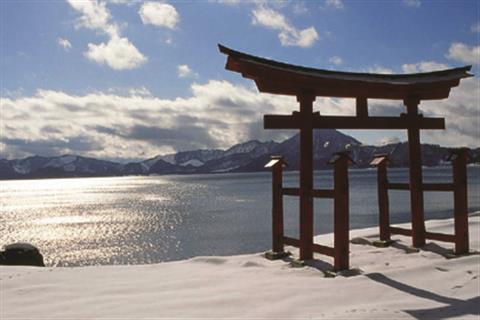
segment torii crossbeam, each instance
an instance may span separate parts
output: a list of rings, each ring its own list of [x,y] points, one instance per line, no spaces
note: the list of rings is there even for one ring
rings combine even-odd
[[[313,151],[312,130],[323,128],[348,129],[406,129],[408,133],[409,151],[409,183],[411,206],[412,238],[413,246],[418,247],[425,244],[425,232],[420,141],[420,129],[445,129],[445,122],[443,118],[428,118],[418,113],[418,106],[421,100],[435,100],[447,98],[452,87],[458,86],[461,79],[473,76],[468,73],[472,66],[425,73],[388,75],[331,71],[291,65],[247,54],[219,45],[219,50],[228,56],[225,69],[241,73],[243,77],[254,80],[260,92],[296,96],[300,106],[300,110],[289,115],[264,115],[264,129],[300,129],[300,186],[299,190],[300,204],[300,261],[313,258]],[[313,113],[313,103],[317,96],[352,98],[356,99],[356,116],[323,116],[319,112]],[[368,99],[380,99],[403,100],[407,112],[397,117],[373,117],[368,115]]]

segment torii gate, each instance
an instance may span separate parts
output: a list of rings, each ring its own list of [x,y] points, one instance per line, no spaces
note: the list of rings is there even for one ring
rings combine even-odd
[[[425,243],[424,200],[423,198],[420,129],[445,129],[445,118],[426,118],[417,111],[421,100],[435,100],[448,98],[451,87],[458,86],[461,79],[473,76],[468,73],[472,66],[425,73],[409,74],[375,74],[332,71],[296,66],[250,55],[219,45],[220,52],[228,56],[225,69],[241,73],[243,77],[254,80],[259,92],[296,96],[301,111],[286,115],[264,115],[264,129],[300,129],[300,186],[298,193],[300,200],[300,237],[299,242],[300,260],[312,259],[314,250],[313,237],[313,198],[315,194],[313,187],[313,143],[312,139],[313,129],[406,129],[408,133],[409,151],[409,184],[412,228],[411,233],[413,247],[422,247]],[[356,116],[324,116],[312,110],[313,104],[317,96],[352,98],[356,98]],[[379,99],[402,100],[408,111],[397,117],[368,116],[368,99]]]

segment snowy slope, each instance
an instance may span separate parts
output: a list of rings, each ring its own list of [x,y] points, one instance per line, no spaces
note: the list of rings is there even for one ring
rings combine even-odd
[[[265,259],[261,253],[237,256],[197,257],[189,260],[148,265],[100,266],[67,268],[51,268],[3,266],[0,273],[1,319],[156,319],[446,319],[478,319],[480,312],[480,283],[479,256],[475,254],[448,260],[440,253],[451,248],[451,244],[431,241],[418,253],[408,253],[404,250],[410,245],[412,239],[396,235],[397,245],[386,248],[379,248],[369,245],[350,245],[351,264],[357,270],[327,278],[323,272],[331,268],[331,258],[320,255],[304,268],[291,268],[289,259],[272,261]],[[480,251],[480,217],[470,217],[471,248]],[[434,232],[451,232],[454,220],[427,221],[427,227]],[[361,237],[367,240],[378,239],[378,228],[351,231],[351,237]],[[334,235],[329,234],[315,237],[315,243],[331,245]],[[297,249],[290,248],[296,258]]]

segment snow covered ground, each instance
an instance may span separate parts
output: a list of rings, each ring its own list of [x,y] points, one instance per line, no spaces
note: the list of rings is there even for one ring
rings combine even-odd
[[[223,257],[199,257],[188,260],[150,265],[81,267],[69,268],[0,267],[0,319],[167,319],[317,319],[480,319],[480,254],[447,259],[443,254],[452,246],[446,243],[430,241],[419,253],[406,253],[411,239],[401,236],[393,236],[398,242],[390,248],[379,248],[366,244],[351,244],[351,266],[360,269],[361,274],[339,275],[334,278],[327,278],[322,271],[329,267],[330,257],[316,256],[322,260],[303,268],[291,268],[288,261],[268,261],[260,254]],[[473,250],[480,251],[480,217],[478,213],[470,217],[470,243]],[[437,232],[453,232],[452,220],[427,221],[427,229]],[[351,231],[351,238],[375,239],[378,232],[376,228]],[[316,243],[329,244],[333,240],[332,234],[316,237]]]

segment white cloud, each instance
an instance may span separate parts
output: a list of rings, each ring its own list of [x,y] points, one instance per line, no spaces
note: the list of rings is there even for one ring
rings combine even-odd
[[[146,24],[151,24],[160,27],[165,27],[171,29],[175,28],[179,22],[179,15],[175,7],[169,4],[149,1],[144,3],[139,10],[139,14],[143,23]]]
[[[478,108],[480,93],[480,80],[477,78],[462,79],[459,87],[452,88],[449,98],[438,101],[425,101],[420,104],[420,108],[426,115],[434,117],[444,117],[446,124],[446,130],[424,130],[422,133],[427,141],[444,145],[457,147],[462,146],[478,147],[480,139],[480,111]]]
[[[394,73],[392,69],[390,68],[379,65],[374,65],[366,70],[366,72],[370,73],[385,74],[392,74]]]
[[[228,5],[234,6],[238,5],[243,1],[239,0],[209,0],[208,2],[212,3],[216,3]]]
[[[58,38],[57,41],[58,45],[62,47],[65,51],[69,51],[72,47],[72,46],[69,40],[65,38]]]
[[[328,61],[333,64],[338,66],[339,65],[343,64],[343,59],[341,57],[337,56],[334,56],[330,57]]]
[[[403,5],[404,5],[408,7],[412,7],[417,8],[421,6],[421,1],[419,0],[404,0],[402,1]]]
[[[83,27],[90,29],[101,31],[111,36],[118,35],[119,31],[117,25],[113,23],[110,23],[111,15],[109,11],[106,7],[106,2],[99,2],[96,0],[87,1],[73,0],[67,0],[72,7],[74,9],[82,15],[77,19],[76,28]]]
[[[107,93],[112,95],[127,96],[152,96],[152,94],[149,89],[144,86],[138,87],[124,87],[121,86],[117,87],[112,87],[108,88]],[[97,92],[98,94],[103,93],[101,92]]]
[[[3,94],[8,98],[17,98],[23,96],[24,92],[25,91],[23,87],[22,88],[21,86],[16,89],[12,90],[4,89],[2,90],[2,94]],[[1,124],[1,120],[0,122]]]
[[[281,13],[265,6],[261,5],[252,10],[252,24],[259,25],[275,30],[279,31],[278,37],[283,46],[297,46],[305,48],[310,47],[320,38],[316,30],[313,26],[302,30],[300,30],[290,25],[286,18]]]
[[[283,43],[284,45],[288,45],[299,46],[304,48],[311,47],[314,43],[315,41],[319,39],[319,35],[314,27],[309,27],[298,32],[300,33],[294,33],[289,35],[285,38]],[[282,43],[282,39],[280,38],[280,39]]]
[[[115,70],[123,70],[137,68],[146,62],[147,58],[130,42],[128,38],[121,36],[120,29],[117,24],[111,21],[111,15],[104,2],[99,2],[96,0],[87,1],[71,0],[66,0],[74,9],[81,14],[77,21],[76,27],[83,27],[101,32],[108,35],[109,39],[107,43],[102,42],[101,44],[88,43],[88,49],[84,54],[88,59],[102,65],[106,65]]]
[[[306,6],[304,1],[297,1],[292,4],[292,8],[293,12],[294,13],[298,15],[302,15],[308,13],[308,10]]]
[[[287,30],[294,29],[288,23],[286,19],[283,15],[276,11],[263,6],[259,6],[252,11],[252,23],[256,25],[261,25],[271,29],[278,30]]]
[[[463,43],[452,43],[446,56],[448,58],[465,63],[472,64],[480,64],[480,46],[475,46],[471,47]]]
[[[384,137],[380,139],[377,143],[377,144],[381,145],[385,145],[397,143],[401,142],[400,138],[395,136],[387,136],[389,137]]]
[[[189,77],[195,77],[199,75],[189,68],[191,67],[187,66],[189,65],[184,64],[177,66],[177,71],[178,77],[182,78]]]
[[[326,0],[325,3],[325,7],[327,7],[337,9],[342,9],[344,8],[344,4],[342,0]]]
[[[192,95],[186,98],[164,99],[150,95],[147,90],[123,90],[120,95],[116,89],[111,93],[96,92],[83,95],[73,95],[62,91],[40,90],[33,96],[3,97],[0,101],[0,108],[2,112],[2,142],[6,144],[4,157],[14,158],[28,155],[40,151],[44,154],[62,154],[69,153],[104,158],[125,158],[146,157],[178,151],[202,148],[226,148],[236,143],[255,138],[265,140],[274,138],[283,139],[292,134],[279,131],[263,130],[261,119],[263,113],[257,105],[265,106],[274,113],[284,113],[291,112],[295,99],[291,97],[272,96],[259,93],[255,90],[232,84],[226,81],[210,81],[202,84],[195,83],[191,87]]]
[[[140,66],[146,62],[147,58],[126,38],[113,37],[106,43],[95,44],[89,43],[88,46],[88,51],[83,54],[90,60],[102,65],[102,64],[107,65],[113,69],[118,70],[134,69]]]
[[[476,33],[480,33],[480,22],[478,22],[472,25],[470,30],[472,31],[470,32]]]
[[[140,2],[142,2],[142,0],[106,0],[108,4],[109,3],[119,5],[124,5],[131,6],[136,4]]]
[[[127,4],[134,1],[130,0],[105,0],[109,3],[116,4],[123,4],[121,5]]]
[[[201,148],[227,148],[234,144],[252,139],[266,140],[270,139],[281,140],[295,133],[291,131],[264,130],[261,119],[265,109],[274,114],[287,114],[298,108],[294,98],[260,93],[255,89],[233,84],[229,82],[212,80],[205,83],[191,85],[191,96],[166,99],[154,96],[145,88],[123,90],[122,94],[97,92],[81,95],[73,95],[62,91],[40,90],[33,96],[9,96],[0,98],[2,141],[5,145],[3,157],[15,158],[41,152],[46,155],[71,153],[102,158],[146,158],[154,155]],[[449,98],[445,100],[421,102],[420,109],[426,116],[445,117],[447,130],[422,130],[422,143],[438,143],[445,146],[467,146],[478,147],[480,119],[478,112],[479,80],[475,78],[463,79],[459,87],[453,88]],[[322,114],[334,114],[345,115],[354,113],[354,99],[318,98],[314,105],[314,110],[320,110]],[[384,101],[371,99],[370,104],[371,115],[398,115],[406,109],[400,101]],[[377,141],[363,141],[370,144]]]
[[[410,64],[403,64],[402,67],[402,71],[405,73],[415,73],[428,72],[442,70],[448,69],[450,67],[447,65],[442,63],[438,63],[433,61],[421,61],[421,62]]]
[[[143,87],[134,88],[130,88],[128,91],[131,96],[149,96],[153,95],[151,93],[146,87],[142,86]]]

